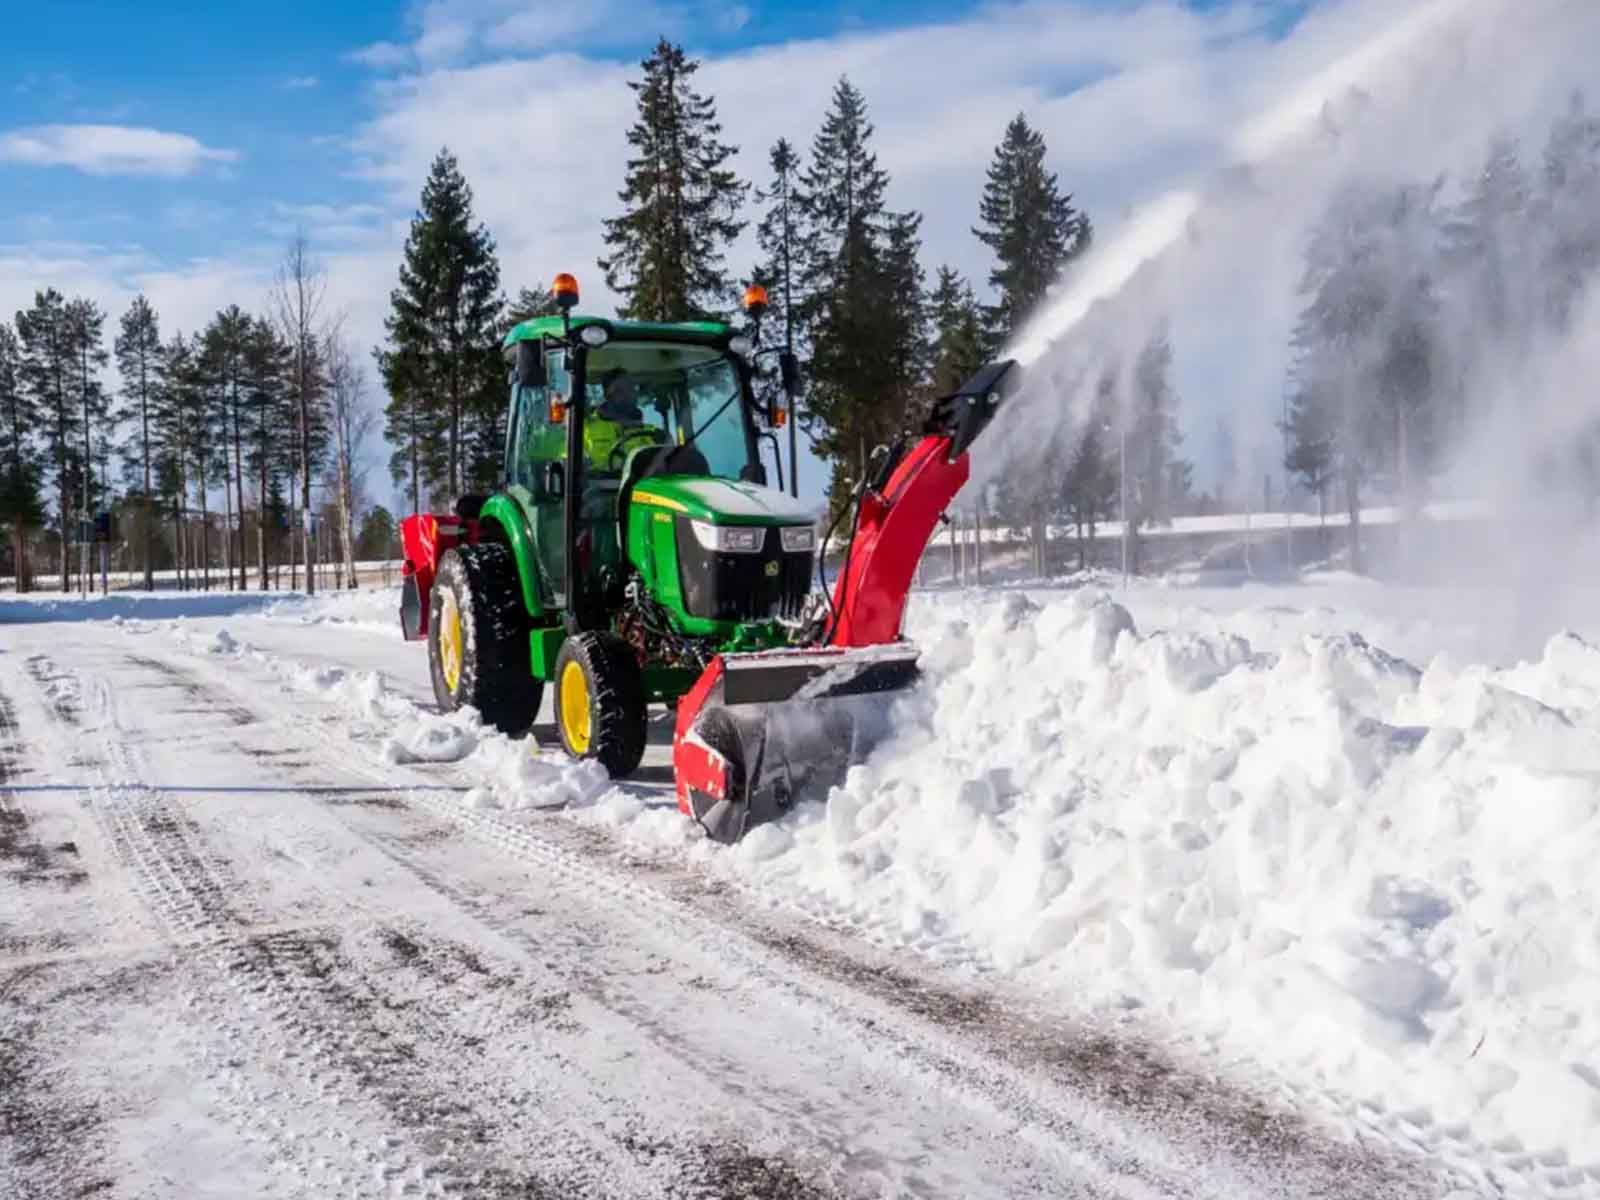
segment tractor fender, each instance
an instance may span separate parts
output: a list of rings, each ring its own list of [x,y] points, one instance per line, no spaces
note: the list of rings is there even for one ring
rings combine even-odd
[[[480,523],[451,514],[416,513],[401,521],[401,537],[404,560],[402,564],[402,595],[400,613],[403,636],[408,640],[421,640],[427,636],[430,593],[444,553],[458,545],[475,543],[479,540]]]
[[[534,539],[525,514],[514,498],[501,493],[492,496],[482,504],[477,523],[484,527],[482,535],[491,540],[503,540],[511,549],[517,572],[525,608],[530,618],[540,618],[545,611],[539,589]]]

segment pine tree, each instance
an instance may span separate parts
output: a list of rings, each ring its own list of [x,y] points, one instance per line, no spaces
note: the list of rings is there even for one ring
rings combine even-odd
[[[398,286],[391,294],[391,311],[386,320],[387,343],[377,354],[378,367],[391,402],[385,412],[387,438],[397,449],[390,466],[398,483],[409,478],[414,506],[420,506],[422,491],[458,496],[492,481],[492,472],[486,475],[481,446],[492,441],[504,418],[499,341],[501,322],[500,276],[494,243],[485,227],[474,221],[471,190],[448,149],[436,157],[405,247]]]
[[[66,304],[65,316],[71,356],[70,379],[76,422],[73,451],[68,457],[69,465],[77,472],[71,491],[79,501],[85,521],[97,510],[110,508],[108,481],[95,471],[114,436],[110,399],[100,376],[111,358],[104,344],[105,313],[93,301],[78,297]],[[86,591],[89,585],[90,551],[88,541],[80,536],[81,585]]]
[[[282,494],[282,481],[290,474],[285,431],[295,431],[298,419],[294,381],[295,357],[292,349],[270,321],[251,321],[243,345],[243,375],[245,383],[241,403],[244,418],[241,423],[249,444],[245,459],[256,493],[256,546],[258,585],[264,592],[269,586],[268,519],[266,509],[269,497]],[[241,536],[244,523],[241,507]]]
[[[811,160],[801,180],[805,201],[808,288],[796,315],[809,334],[812,350],[804,419],[818,455],[833,464],[830,494],[835,509],[847,502],[851,481],[861,479],[873,449],[889,441],[906,417],[909,399],[920,382],[921,361],[914,344],[922,326],[908,284],[915,274],[920,307],[920,273],[910,269],[918,248],[916,215],[891,213],[884,206],[889,179],[871,149],[873,132],[863,95],[845,78],[835,86],[832,105],[812,145]]]
[[[881,346],[893,381],[888,425],[879,432],[880,441],[894,430],[920,426],[927,414],[928,377],[932,356],[924,272],[920,264],[920,213],[902,213],[891,215],[884,257]]]
[[[1171,381],[1172,347],[1164,332],[1151,339],[1139,354],[1130,379],[1127,443],[1125,458],[1128,494],[1128,520],[1134,533],[1149,527],[1170,525],[1187,495],[1190,467],[1178,454],[1182,439],[1177,418],[1177,396]],[[1134,567],[1137,571],[1140,540],[1134,537]]]
[[[941,266],[935,286],[927,301],[933,336],[930,390],[934,396],[950,395],[984,363],[984,351],[981,309],[968,282],[953,267]]]
[[[1116,517],[1120,487],[1118,470],[1119,446],[1115,443],[1120,439],[1114,376],[1108,375],[1102,378],[1090,416],[1079,431],[1077,440],[1066,460],[1066,468],[1061,481],[1061,512],[1074,528],[1078,553],[1078,570],[1088,570],[1088,549],[1095,539],[1097,524]]]
[[[727,165],[737,149],[722,142],[714,100],[691,89],[700,64],[663,38],[642,64],[643,79],[628,84],[635,94],[638,118],[626,136],[632,151],[619,197],[625,211],[604,223],[608,257],[598,260],[608,285],[623,301],[618,311],[626,318],[667,321],[714,317],[726,312],[733,288],[724,266],[725,249],[745,227],[737,218],[748,188]]]
[[[157,388],[161,347],[158,316],[146,298],[140,294],[122,317],[114,351],[122,385],[125,417],[134,424],[133,439],[123,452],[131,468],[137,472],[142,529],[141,539],[146,591],[154,589],[153,557],[155,526],[153,507],[154,462],[152,456],[151,423]]]
[[[804,280],[804,265],[808,258],[807,232],[804,221],[806,198],[800,186],[801,159],[787,139],[779,138],[769,153],[771,180],[767,187],[756,191],[755,199],[768,207],[756,227],[757,244],[763,256],[753,274],[753,281],[768,289],[770,307],[768,320],[783,327],[783,345],[794,346],[803,333],[796,328],[797,293]]]
[[[516,299],[507,306],[504,323],[507,330],[530,320],[542,317],[558,315],[560,311],[552,291],[548,289],[537,291],[525,287],[520,289]]]
[[[58,537],[60,588],[69,591],[68,567],[69,521],[73,508],[70,492],[73,415],[69,382],[72,363],[72,343],[68,328],[65,298],[53,288],[37,293],[32,308],[18,312],[15,323],[21,346],[20,378],[22,394],[27,398],[43,428],[48,462],[53,471]]]
[[[224,493],[228,508],[240,516],[237,534],[230,528],[224,534],[226,550],[225,566],[230,576],[227,586],[246,589],[244,522],[245,439],[251,427],[249,399],[251,381],[247,358],[255,321],[235,304],[217,313],[200,338],[199,365],[209,403],[208,416],[218,425],[224,478]]]
[[[1029,125],[1024,115],[1019,113],[1009,124],[991,162],[979,208],[980,225],[972,231],[995,254],[997,263],[988,280],[999,292],[999,303],[988,310],[993,344],[1002,344],[1017,332],[1035,310],[1067,264],[1086,250],[1093,236],[1089,219],[1072,205],[1072,195],[1061,193],[1057,177],[1043,165],[1047,150],[1043,135]]]
[[[24,389],[22,379],[22,349],[10,325],[0,324],[0,514],[11,527],[16,588],[18,592],[27,591],[26,530],[43,522],[43,508],[38,475],[37,444],[33,431],[37,418],[37,407]]]
[[[363,517],[357,539],[357,555],[362,561],[387,560],[394,551],[396,539],[396,524],[394,518],[382,505],[372,507]]]
[[[1373,475],[1389,471],[1397,493],[1409,503],[1416,479],[1437,452],[1440,420],[1435,342],[1436,302],[1432,275],[1438,235],[1434,185],[1426,188],[1349,188],[1338,196],[1310,238],[1301,292],[1306,302],[1293,334],[1288,429],[1292,442],[1285,465],[1318,493],[1330,478],[1340,481],[1351,531],[1351,569],[1361,570],[1360,509],[1362,488]],[[1511,312],[1492,299],[1483,319]]]

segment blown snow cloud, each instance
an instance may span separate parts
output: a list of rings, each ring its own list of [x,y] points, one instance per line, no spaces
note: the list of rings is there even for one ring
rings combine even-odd
[[[41,167],[67,167],[93,175],[147,175],[175,177],[187,176],[209,163],[231,164],[240,158],[236,150],[209,147],[190,135],[150,128],[102,124],[53,124],[20,128],[0,135],[0,162]]]

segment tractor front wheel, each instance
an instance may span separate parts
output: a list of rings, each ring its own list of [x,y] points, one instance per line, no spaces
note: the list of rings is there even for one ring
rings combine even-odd
[[[564,749],[576,759],[596,758],[614,779],[624,778],[641,762],[646,743],[647,711],[640,666],[631,647],[621,638],[607,632],[572,635],[563,644],[555,665],[555,699],[556,721]]]
[[[514,736],[526,732],[535,719],[542,695],[542,682],[532,675],[527,619],[512,551],[502,544],[482,543],[449,550],[443,557],[430,595],[429,646],[433,689],[440,708],[449,712],[468,705],[477,709],[485,723]]]

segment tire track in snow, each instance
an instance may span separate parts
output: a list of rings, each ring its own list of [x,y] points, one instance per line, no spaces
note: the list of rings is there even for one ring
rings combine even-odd
[[[111,1186],[111,1181],[96,1168],[102,1153],[104,1116],[98,1103],[65,1093],[58,1085],[47,1043],[50,1011],[60,989],[52,986],[51,972],[43,964],[19,962],[16,953],[50,939],[11,933],[0,925],[0,1065],[0,1194],[25,1200],[62,1194],[69,1188],[78,1196]],[[0,875],[7,875],[20,887],[53,879],[51,851],[27,836],[28,822],[12,790],[23,750],[13,700],[0,690]]]
[[[345,956],[346,922],[318,930],[295,929],[233,939],[215,946],[211,954],[251,1010],[282,1033],[276,1054],[313,1072],[314,1093],[303,1100],[320,1108],[376,1107],[387,1130],[378,1149],[355,1150],[374,1188],[489,1197],[556,1197],[642,1194],[620,1188],[618,1178],[595,1168],[593,1154],[569,1155],[560,1174],[549,1175],[549,1145],[530,1138],[524,1144],[546,1151],[541,1155],[520,1154],[498,1132],[500,1121],[478,1110],[480,1097],[459,1086],[460,1064],[449,1060],[450,1032],[436,1025],[411,1034],[389,1016],[411,1002],[387,995]],[[238,913],[228,907],[217,864],[203,864],[188,845],[196,826],[170,816],[170,804],[158,789],[120,788],[125,803],[108,805],[108,810],[146,810],[138,829],[149,837],[171,838],[142,855],[129,837],[130,857],[155,866],[144,874],[160,881],[152,898],[178,932],[194,936],[204,927],[260,921],[262,912]],[[199,702],[218,699],[192,677],[166,663],[155,670]],[[141,777],[143,765],[124,739],[108,747],[107,760],[131,778]],[[257,714],[227,703],[206,704],[201,711],[220,713],[232,725],[257,721]],[[360,1184],[347,1173],[331,1181],[342,1187]],[[151,659],[133,659],[132,666],[150,670]]]
[[[277,1014],[317,1047],[318,1056],[350,1062],[399,1123],[455,1144],[517,1143],[545,1147],[543,1177],[501,1165],[475,1165],[446,1178],[478,1195],[714,1196],[769,1193],[736,1189],[772,1187],[795,1200],[821,1200],[836,1193],[805,1185],[791,1165],[729,1142],[662,1149],[647,1133],[659,1123],[619,1099],[603,1104],[602,1121],[572,1119],[605,1097],[604,1088],[573,1088],[571,1081],[582,1074],[581,1064],[566,1058],[537,1083],[552,1090],[547,1103],[529,1108],[527,1082],[509,1085],[504,1075],[473,1071],[470,1058],[450,1055],[459,1040],[452,1030],[409,1006],[404,1023],[387,1019],[398,1004],[341,955],[342,942],[292,931],[238,943],[239,969],[263,969],[301,1002]],[[373,847],[425,889],[444,898],[471,921],[497,937],[506,924],[419,863],[412,852],[452,834],[453,824],[433,822],[405,833],[378,833],[354,825],[336,810],[370,808],[388,814],[407,807],[387,796],[365,797],[337,787],[326,794],[314,788],[307,795],[342,828]],[[488,1030],[489,1040],[519,1035],[530,1020],[536,1025],[565,1007],[564,993],[546,993]],[[212,711],[228,711],[233,699],[168,663],[158,671]],[[322,1027],[304,1030],[302,1013],[322,1010],[345,1012],[362,1025],[362,1037],[354,1040]],[[458,1099],[430,1106],[427,1093],[452,1073]],[[339,896],[361,918],[374,922],[378,915],[358,893]],[[549,956],[551,944],[513,938],[532,961]],[[280,756],[268,752],[255,777],[307,764],[269,761]],[[576,1138],[582,1142],[551,1164],[550,1146]],[[380,927],[386,941],[406,947],[410,936]],[[265,712],[249,714],[251,723],[267,727],[279,719]],[[603,1126],[632,1131],[620,1138],[593,1131]],[[326,763],[336,774],[349,768],[344,760]],[[293,778],[283,785],[287,794],[305,786]],[[130,663],[143,668],[150,660],[134,656]],[[338,896],[326,882],[319,890]],[[588,947],[572,947],[570,959]],[[322,724],[306,717],[313,731]]]
[[[780,995],[795,1017],[829,1020],[838,1038],[889,1058],[913,1082],[975,1111],[1004,1115],[1036,1153],[1107,1192],[1143,1195],[1283,1195],[1285,1174],[1294,1173],[1294,1195],[1345,1196],[1354,1182],[1388,1198],[1435,1195],[1439,1181],[1389,1147],[1363,1153],[1221,1085],[1186,1079],[1140,1049],[1081,1037],[1064,1044],[1059,1030],[1018,1029],[1013,1014],[1010,1036],[992,1028],[993,1008],[963,1010],[945,994],[931,1008],[926,1000],[938,990],[818,948],[810,938],[769,928],[771,919],[723,896],[714,901],[718,917],[684,894],[705,886],[684,871],[664,892],[610,861],[616,854],[602,839],[566,836],[559,842],[426,789],[409,795],[412,804],[599,899],[647,927],[660,942],[678,941],[718,954]],[[326,723],[296,712],[283,716],[324,747],[328,761],[386,784],[407,775],[421,788],[438,787],[438,777],[371,761],[351,763],[350,743],[330,733]],[[598,984],[596,997],[645,1030],[654,1024],[660,1046],[693,1045],[694,1031],[662,1020],[647,1000],[618,1001],[614,989]],[[505,936],[507,925],[457,892],[455,902]],[[702,1070],[715,1061],[715,1047],[706,1046],[684,1066]],[[1201,1181],[1200,1172],[1217,1173],[1216,1154],[1228,1160],[1224,1181]],[[715,1064],[724,1077],[749,1068],[732,1059]],[[384,852],[405,862],[407,850],[390,842]],[[435,876],[428,885],[441,892],[447,886]]]

